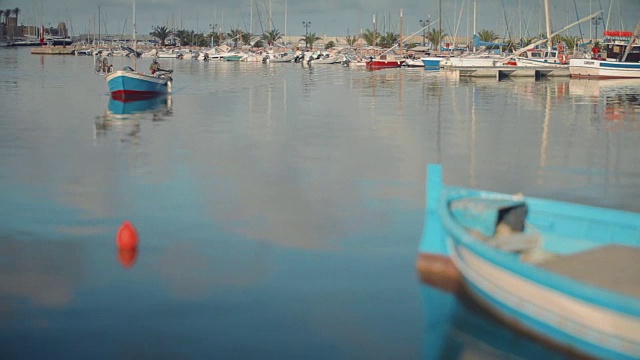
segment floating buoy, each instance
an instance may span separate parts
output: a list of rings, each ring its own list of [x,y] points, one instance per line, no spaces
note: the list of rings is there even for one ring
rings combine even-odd
[[[116,238],[116,242],[118,249],[123,250],[127,250],[136,249],[138,245],[138,235],[136,229],[130,221],[124,221],[118,231]]]

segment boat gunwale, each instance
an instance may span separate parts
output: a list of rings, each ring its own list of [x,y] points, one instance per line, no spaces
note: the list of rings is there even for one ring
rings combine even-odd
[[[483,198],[504,199],[513,199],[512,195],[494,192],[447,186],[443,184],[442,192],[440,199],[439,214],[446,232],[454,235],[458,241],[482,258],[495,264],[516,275],[530,280],[550,289],[563,292],[568,296],[605,308],[612,309],[616,311],[640,318],[640,300],[631,296],[606,290],[600,287],[588,284],[523,261],[509,253],[501,251],[484,243],[466,231],[452,216],[449,207],[450,201],[472,196],[479,196]],[[596,208],[584,205],[549,200],[551,205],[558,205],[567,212],[569,208],[578,207],[584,207],[591,212],[604,210],[600,208]],[[623,217],[640,218],[637,214],[614,209],[603,209]],[[530,201],[539,206],[545,199],[525,197],[525,202]]]

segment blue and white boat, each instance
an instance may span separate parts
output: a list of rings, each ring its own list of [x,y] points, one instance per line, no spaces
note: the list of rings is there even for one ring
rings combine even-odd
[[[142,55],[137,51],[136,30],[136,20],[135,1],[133,4],[133,49],[126,47],[122,49],[129,51],[134,59],[134,63],[133,68],[127,67],[122,70],[111,72],[111,68],[103,64],[101,70],[106,72],[105,78],[109,88],[112,98],[116,98],[123,99],[127,98],[142,99],[161,95],[165,95],[171,91],[172,75],[173,70],[159,70],[153,74],[146,74],[136,71],[137,58]]]
[[[172,79],[170,72],[158,72],[157,75],[152,75],[136,72],[131,69],[126,69],[106,74],[106,80],[112,97],[121,98],[147,98],[161,95],[165,95],[170,92]]]
[[[442,57],[428,56],[429,57],[424,57],[420,58],[423,64],[426,69],[431,69],[435,70],[440,68],[441,64],[441,62],[443,59]]]
[[[433,253],[432,259],[440,264],[430,267],[441,273],[451,272],[445,259],[459,272],[464,291],[499,318],[511,325],[544,340],[552,342],[576,354],[609,359],[640,359],[640,214],[543,199],[497,193],[473,189],[446,186],[442,181],[441,165],[429,165],[427,172],[427,209],[418,265],[419,270],[426,269],[424,254]]]

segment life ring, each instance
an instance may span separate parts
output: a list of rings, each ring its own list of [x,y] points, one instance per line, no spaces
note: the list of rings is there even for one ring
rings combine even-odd
[[[567,62],[567,58],[566,54],[563,53],[559,55],[559,60],[561,64],[566,64]]]

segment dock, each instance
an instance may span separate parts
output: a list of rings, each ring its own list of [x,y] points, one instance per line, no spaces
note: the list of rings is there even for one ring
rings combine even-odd
[[[49,47],[35,47],[31,49],[31,54],[44,55],[73,55],[75,51],[73,47],[57,46],[51,46]]]
[[[561,67],[554,67],[550,66],[544,67],[527,67],[505,66],[497,66],[493,67],[452,67],[447,69],[458,73],[460,77],[487,78],[495,78],[497,81],[512,77],[529,77],[537,79],[545,77],[570,77],[569,68],[565,66]]]

